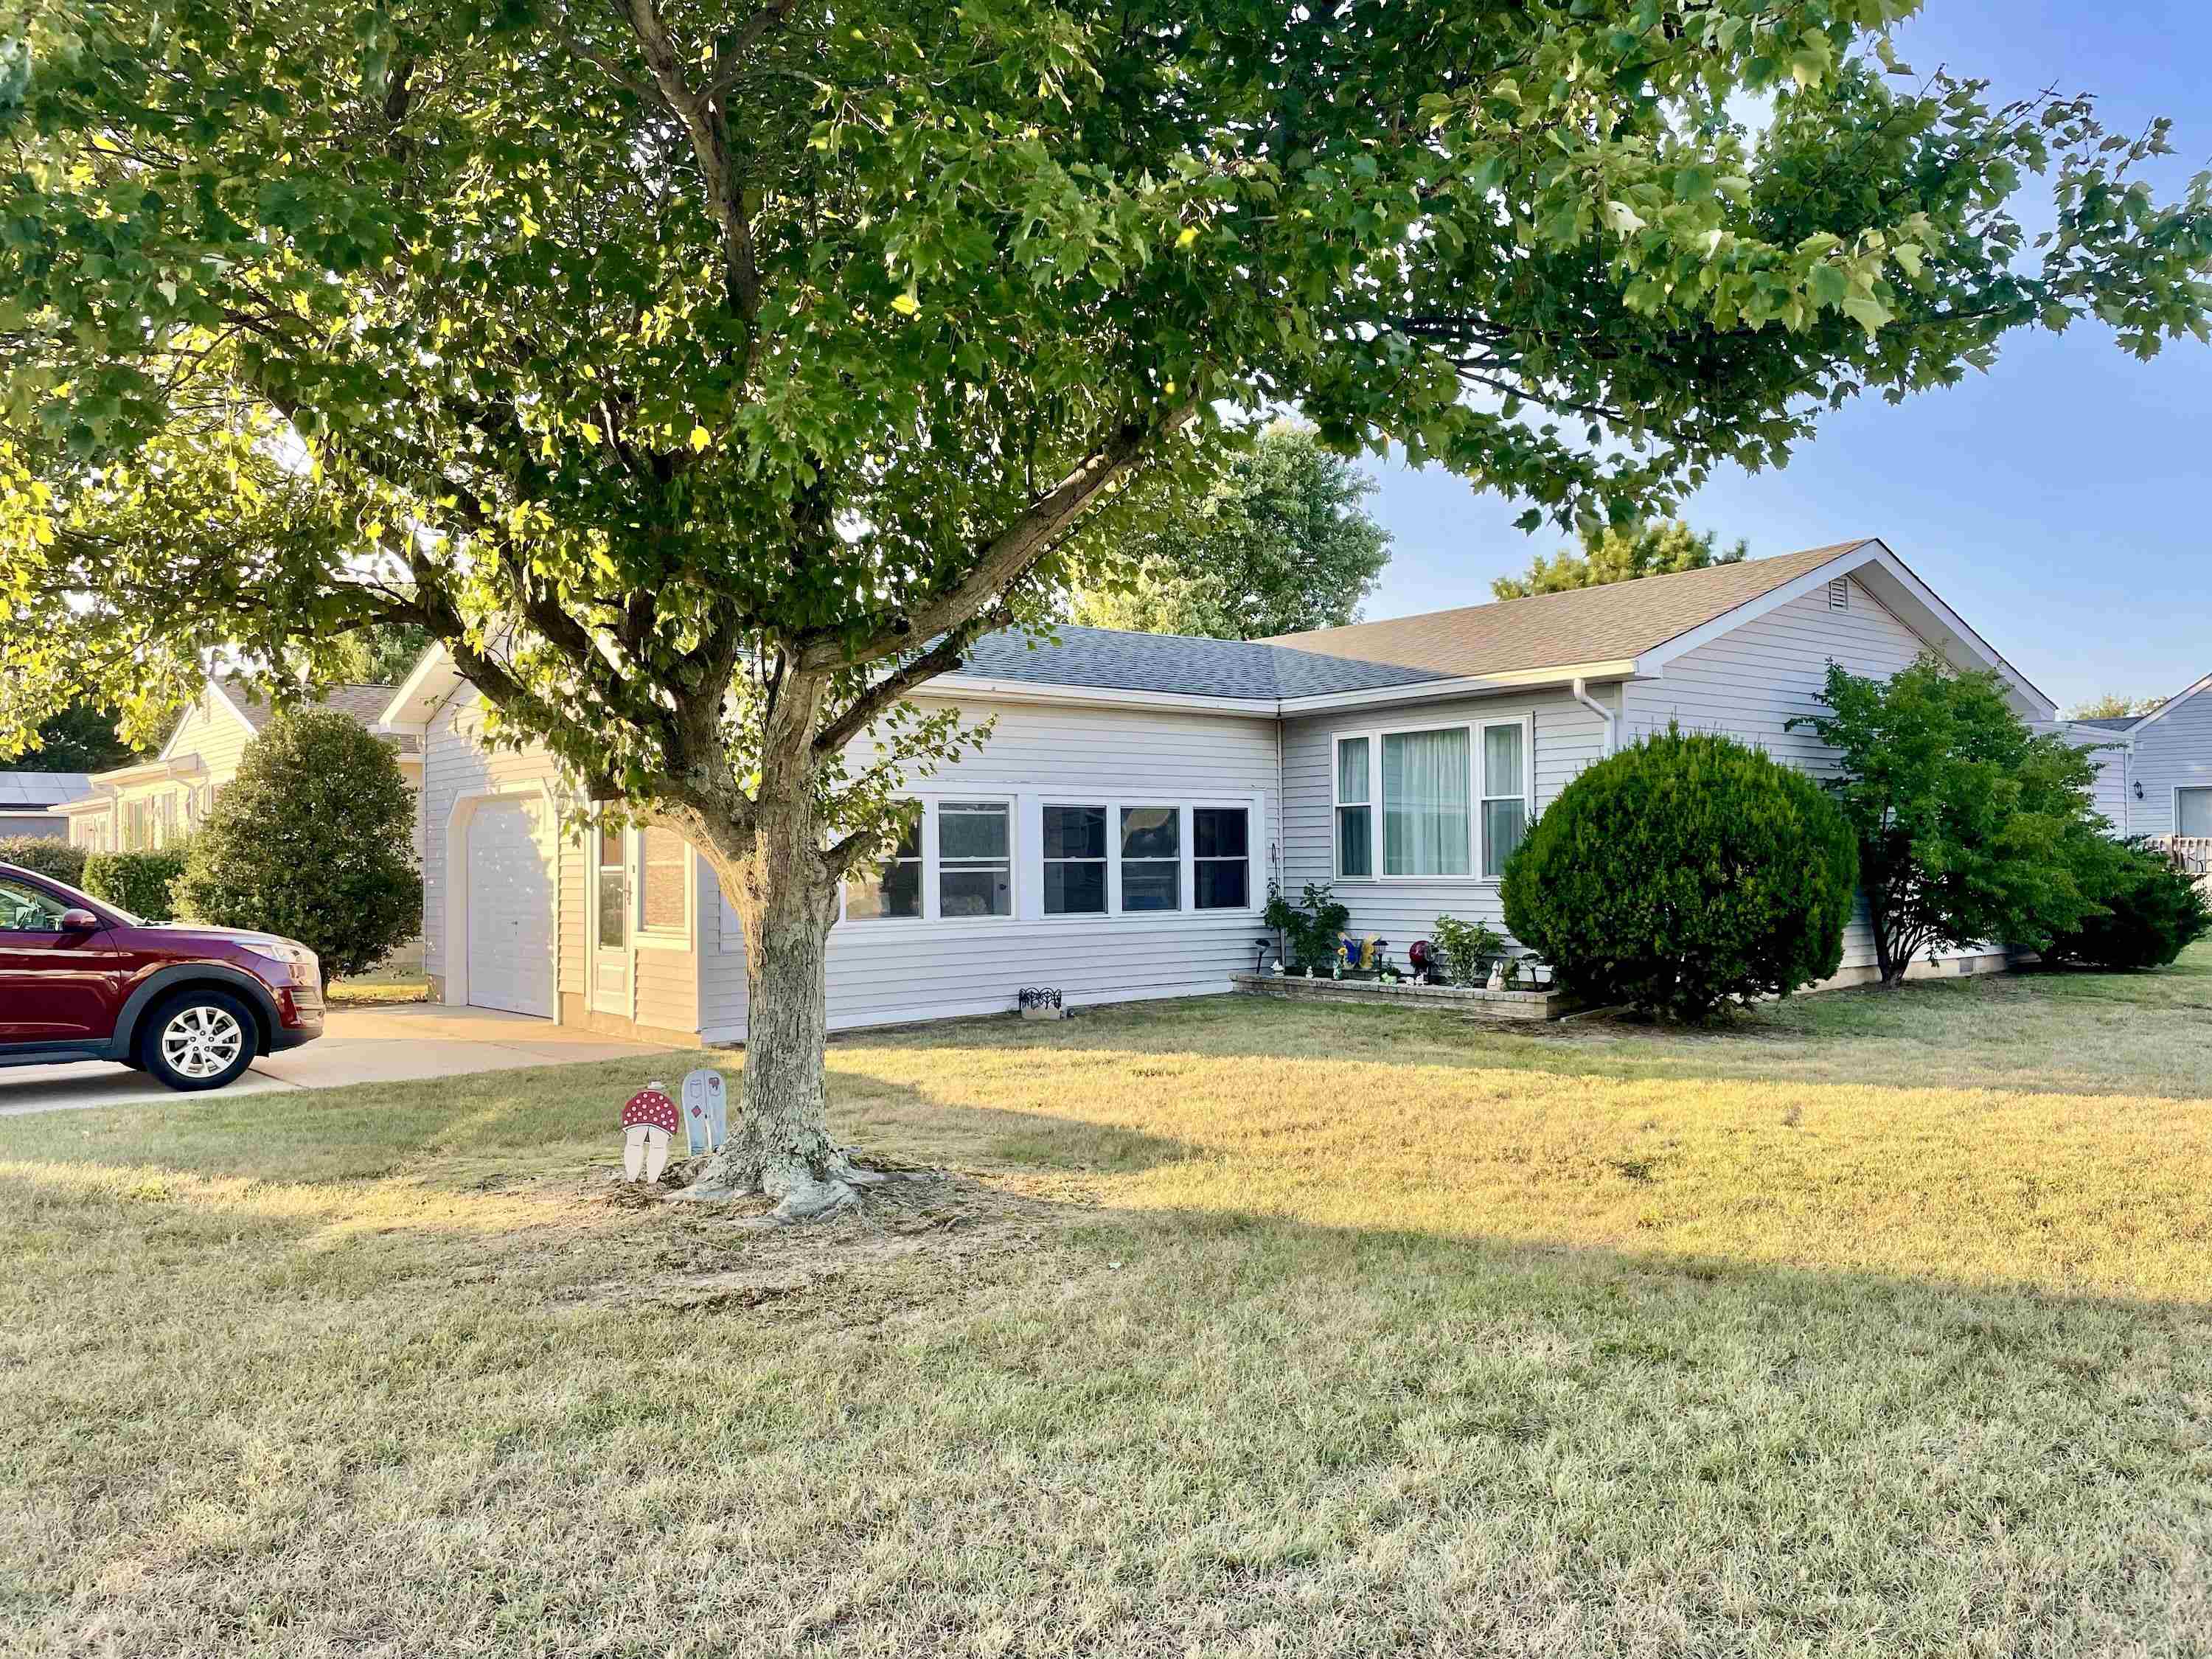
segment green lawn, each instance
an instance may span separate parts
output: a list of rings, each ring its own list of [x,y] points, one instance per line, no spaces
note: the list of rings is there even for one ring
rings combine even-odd
[[[951,1174],[904,1183],[869,1216],[770,1235],[679,1203],[625,1203],[599,1174],[618,1157],[615,1110],[644,1075],[630,1063],[0,1121],[1,1650],[42,1654],[2179,1654],[2212,1652],[2212,947],[2166,975],[1948,981],[1798,1000],[1711,1036],[1598,1023],[1523,1033],[1387,1011],[1219,1000],[1098,1012],[1058,1027],[989,1022],[842,1041],[831,1051],[840,1126],[865,1146]]]

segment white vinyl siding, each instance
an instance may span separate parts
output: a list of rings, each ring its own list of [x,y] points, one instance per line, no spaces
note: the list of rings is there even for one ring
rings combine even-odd
[[[1809,732],[1786,730],[1790,717],[1819,714],[1827,666],[1832,660],[1856,676],[1885,678],[1907,667],[1929,647],[1853,577],[1846,609],[1834,609],[1825,588],[1814,590],[1669,662],[1661,679],[1627,686],[1628,736],[1632,739],[1678,722],[1684,730],[1724,732],[1822,779],[1832,774],[1835,755]],[[1871,967],[1877,959],[1863,906],[1845,934],[1843,968]],[[1981,955],[1997,947],[1992,945],[1944,956]]]
[[[1271,719],[1172,711],[981,702],[961,706],[967,721],[995,720],[989,740],[913,787],[924,805],[1002,801],[1010,805],[1012,915],[840,922],[829,943],[829,1016],[834,1029],[1012,1010],[1023,986],[1057,986],[1072,1005],[1227,991],[1230,975],[1253,965],[1268,870],[1267,852],[1279,840],[1277,735]],[[1106,843],[1118,850],[1123,807],[1173,808],[1177,814],[1177,909],[1130,913],[1110,891],[1104,912],[1049,914],[1047,905],[1046,807],[1095,807],[1105,812]],[[1205,806],[1246,810],[1249,905],[1232,909],[1195,908],[1193,811]],[[707,958],[704,1033],[713,1042],[742,1040],[746,994],[742,937],[737,919],[702,876],[702,913],[715,912],[721,947]],[[924,892],[941,885],[941,872],[923,872]],[[921,848],[939,845],[925,832]]]
[[[2191,835],[2176,819],[2180,790],[2212,788],[2212,688],[2195,694],[2151,724],[2134,730],[2135,749],[2130,769],[2131,782],[2142,786],[2142,799],[2129,799],[2128,830],[2135,835]]]

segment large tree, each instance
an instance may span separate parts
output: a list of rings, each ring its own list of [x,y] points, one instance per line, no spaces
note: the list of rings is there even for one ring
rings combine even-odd
[[[2132,176],[2166,136],[2108,141],[2081,98],[1992,105],[1978,82],[1892,80],[1882,33],[1911,0],[501,0],[494,7],[362,0],[36,0],[25,34],[0,46],[1,647],[21,687],[6,717],[34,721],[88,687],[130,683],[131,711],[196,686],[200,652],[231,641],[252,660],[329,670],[325,642],[373,623],[414,623],[443,642],[493,709],[492,738],[544,743],[591,795],[685,836],[719,878],[744,930],[751,994],[743,1114],[714,1184],[781,1194],[790,1215],[850,1197],[853,1161],[830,1139],[824,1099],[824,951],[841,878],[896,835],[898,776],[958,747],[957,723],[903,702],[986,630],[1045,616],[1153,491],[1200,487],[1219,412],[1297,405],[1332,447],[1399,445],[1567,525],[1662,511],[1717,465],[1774,463],[1837,403],[1953,383],[2015,329],[2100,316],[2134,351],[2205,326],[2208,185],[2162,206]],[[2008,204],[2031,170],[2055,179],[2056,229],[2033,250]],[[1769,116],[1753,131],[1729,113],[1741,95]]]
[[[117,713],[88,702],[79,702],[48,716],[27,734],[18,730],[18,739],[27,736],[29,745],[11,757],[0,753],[0,771],[97,772],[125,765],[135,758],[135,750],[118,735]]]
[[[1250,449],[1235,454],[1217,485],[1200,495],[1168,502],[1154,520],[1133,527],[1118,549],[1119,564],[1074,589],[1068,610],[1073,622],[1096,627],[1249,640],[1352,623],[1389,556],[1390,536],[1363,506],[1376,484],[1348,460],[1324,448],[1311,428],[1277,422],[1260,433]]]
[[[1592,527],[1582,536],[1578,547],[1564,548],[1554,556],[1536,555],[1525,577],[1498,577],[1491,583],[1494,597],[1502,600],[1583,589],[1657,574],[1674,574],[1741,562],[1748,554],[1748,544],[1740,539],[1732,548],[1719,548],[1716,532],[1698,532],[1679,519]]]

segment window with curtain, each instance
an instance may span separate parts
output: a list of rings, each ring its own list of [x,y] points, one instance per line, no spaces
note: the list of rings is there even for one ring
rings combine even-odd
[[[1338,739],[1336,745],[1335,820],[1337,875],[1341,878],[1366,878],[1374,874],[1372,848],[1372,808],[1370,798],[1370,738],[1359,737]]]
[[[846,918],[851,920],[920,919],[922,915],[921,828],[919,816],[903,832],[890,857],[880,868],[854,872],[845,883]]]
[[[599,947],[611,949],[624,947],[628,941],[629,886],[623,829],[614,826],[602,826],[597,836],[596,893]]]
[[[2178,790],[2176,835],[2188,838],[2212,838],[2212,788],[2192,787]]]
[[[1249,908],[1250,900],[1249,819],[1247,808],[1194,808],[1192,812],[1194,909]]]
[[[1392,876],[1464,876],[1469,873],[1469,741],[1464,727],[1433,731],[1386,733],[1382,739],[1384,873]]]
[[[1483,831],[1483,874],[1486,878],[1501,878],[1506,861],[1526,834],[1528,817],[1526,727],[1517,722],[1483,727],[1483,779],[1481,815]]]
[[[641,833],[638,925],[642,933],[681,939],[688,935],[685,868],[687,845],[678,833],[662,827],[649,827]]]
[[[1107,808],[1103,805],[1047,805],[1042,808],[1042,909],[1046,915],[1103,915],[1107,908]]]
[[[1123,807],[1121,817],[1121,909],[1126,912],[1176,911],[1181,908],[1181,809],[1172,806]]]
[[[945,802],[937,806],[939,915],[944,918],[1009,916],[1012,910],[1011,808],[1006,803]]]

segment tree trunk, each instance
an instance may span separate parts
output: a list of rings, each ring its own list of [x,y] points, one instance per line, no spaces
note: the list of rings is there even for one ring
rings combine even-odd
[[[1881,986],[1893,988],[1902,979],[1902,970],[1893,966],[1893,946],[1881,905],[1870,902],[1869,908],[1870,927],[1874,936]]]
[[[743,927],[750,996],[740,1111],[728,1140],[690,1189],[700,1198],[757,1193],[778,1199],[784,1218],[800,1218],[849,1203],[859,1173],[830,1139],[827,1120],[825,964],[828,936],[837,914],[838,889],[823,855],[823,830],[807,788],[771,792],[763,788],[750,847],[738,859],[708,858]]]

